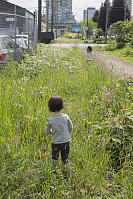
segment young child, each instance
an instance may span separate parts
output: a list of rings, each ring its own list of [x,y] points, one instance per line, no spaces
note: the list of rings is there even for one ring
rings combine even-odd
[[[57,161],[59,156],[59,152],[61,152],[61,157],[62,161],[64,164],[66,169],[65,176],[69,176],[70,174],[70,169],[68,160],[70,148],[70,139],[71,141],[70,132],[72,131],[73,127],[72,123],[68,115],[61,113],[61,112],[63,108],[63,101],[61,97],[59,96],[54,96],[49,99],[48,104],[49,110],[55,114],[49,118],[47,122],[46,129],[45,129],[47,134],[48,133],[52,134],[52,163],[55,170],[56,165],[56,161]]]
[[[89,46],[87,48],[87,61],[92,61],[92,48],[93,47]]]

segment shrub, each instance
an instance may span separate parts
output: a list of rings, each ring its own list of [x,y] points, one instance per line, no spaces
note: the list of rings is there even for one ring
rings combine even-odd
[[[110,51],[116,50],[116,45],[112,43],[113,44],[107,44],[109,45],[105,46],[105,50]]]
[[[94,46],[93,49],[97,51],[104,51],[104,47],[100,46],[96,45],[98,46]]]
[[[124,47],[125,45],[126,44],[122,42],[118,42],[116,46],[118,50],[119,49],[120,49]]]
[[[125,56],[129,56],[133,57],[133,50],[129,45],[127,46],[123,49],[122,54]]]

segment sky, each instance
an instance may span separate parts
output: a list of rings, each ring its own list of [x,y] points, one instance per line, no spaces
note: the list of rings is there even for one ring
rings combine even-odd
[[[101,5],[101,3],[105,1],[106,0],[72,0],[73,11],[73,15],[74,14],[77,21],[82,21],[83,17],[83,10],[86,10],[88,6],[89,7],[93,7],[97,9],[99,9]]]
[[[93,7],[97,9],[100,8],[101,4],[104,0],[72,0],[73,14],[75,15],[75,19],[78,21],[82,21],[83,17],[83,10],[86,9],[88,8],[86,7]],[[15,4],[16,4],[25,8],[28,10],[32,11],[32,12],[36,10],[38,5],[38,0],[9,0],[7,1]],[[42,0],[43,3],[44,0]]]
[[[87,7],[93,7],[97,9],[99,9],[101,5],[102,2],[105,2],[105,0],[72,0],[72,5],[73,9],[72,9],[74,16],[75,14],[75,19],[78,21],[82,21],[83,17],[83,10],[87,9]],[[37,10],[38,2],[38,0],[9,0],[7,1],[18,5],[23,7],[32,12],[35,12],[33,11]],[[42,2],[45,1],[47,0],[42,0]]]

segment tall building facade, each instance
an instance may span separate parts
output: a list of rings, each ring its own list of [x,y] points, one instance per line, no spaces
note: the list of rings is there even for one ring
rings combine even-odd
[[[131,13],[132,13],[132,0],[126,0],[128,7]]]
[[[95,12],[95,8],[91,7],[89,7],[88,6],[87,10],[84,10],[83,11],[83,19],[87,19],[87,11],[88,10],[88,16],[89,19],[93,18]]]
[[[75,21],[74,16],[72,10],[72,0],[45,0],[46,4],[46,23],[48,23],[49,27],[50,27],[52,23],[54,28],[55,26],[55,30],[57,25],[58,25],[58,29],[64,29],[66,25],[71,25],[76,23],[76,19]]]

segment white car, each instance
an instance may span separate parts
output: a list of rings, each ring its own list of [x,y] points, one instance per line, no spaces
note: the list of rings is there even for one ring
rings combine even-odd
[[[19,34],[21,35],[16,35],[16,38],[20,38],[24,39],[27,43],[28,46],[28,35],[24,34]],[[31,45],[32,42],[29,38],[29,44]]]
[[[17,38],[16,36],[16,41],[15,39],[11,39],[15,42],[17,43],[15,44],[18,44],[21,49],[22,49],[24,53],[27,53],[28,51],[28,46],[26,40],[25,40],[22,38]]]
[[[10,38],[8,35],[0,35],[0,64],[4,64],[8,62],[9,59],[11,59],[15,61],[19,62],[21,61],[23,56],[23,52],[19,47],[19,45],[14,43]]]
[[[21,46],[25,46],[24,48],[25,50],[25,52],[27,52],[31,53],[32,49],[32,41],[30,40],[28,41],[28,35],[24,34],[20,34],[22,35],[16,35],[16,44],[17,42],[20,46],[21,48]],[[15,35],[13,38],[15,42]],[[29,41],[29,49],[28,47],[28,43]],[[27,51],[26,49],[26,45],[27,47]]]

